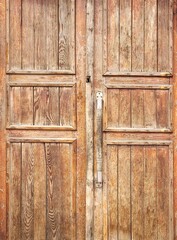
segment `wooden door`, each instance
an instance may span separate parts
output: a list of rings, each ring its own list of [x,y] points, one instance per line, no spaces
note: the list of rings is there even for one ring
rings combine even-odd
[[[0,239],[5,240],[7,234],[7,239],[11,240],[30,239],[40,240],[65,239],[85,239],[85,175],[86,168],[85,145],[85,31],[85,21],[86,17],[85,8],[85,1],[63,0],[0,0],[0,7],[0,104],[1,108],[0,112],[1,138],[0,161]],[[7,172],[7,179],[4,173]]]
[[[18,240],[22,239],[47,240],[57,239],[96,240],[177,240],[177,147],[177,126],[177,82],[176,78],[177,68],[177,34],[176,1],[170,0],[51,0],[0,0],[0,239]]]
[[[161,240],[166,239],[170,240],[177,239],[176,230],[174,234],[174,221],[176,206],[176,178],[173,186],[173,179],[176,175],[176,141],[176,88],[173,101],[173,86],[176,86],[176,9],[171,0],[151,0],[147,1],[141,0],[104,0],[95,2],[94,33],[94,97],[100,91],[103,95],[103,120],[102,131],[100,131],[99,116],[99,108],[96,103],[94,110],[95,134],[94,139],[96,144],[94,149],[95,163],[95,169],[94,174],[96,182],[102,168],[103,184],[96,184],[94,198],[94,239],[99,240],[141,240]],[[101,159],[98,147],[103,149]],[[173,9],[174,11],[174,28],[173,32]],[[173,59],[173,48],[175,55]],[[173,190],[175,194],[173,199]]]

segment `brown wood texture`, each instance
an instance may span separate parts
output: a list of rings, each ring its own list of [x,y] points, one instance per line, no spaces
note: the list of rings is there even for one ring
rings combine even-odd
[[[151,143],[146,143],[142,141],[142,145],[134,145],[136,141],[132,141],[131,145],[127,142],[120,142],[116,144],[107,145],[107,163],[103,173],[107,176],[106,186],[107,185],[107,204],[108,214],[104,217],[108,218],[107,225],[108,239],[173,239],[171,233],[173,226],[170,215],[172,203],[171,195],[173,190],[171,183],[172,180],[170,172],[171,171],[170,166],[173,160],[170,155],[171,146],[160,146],[158,141],[156,146]]]
[[[75,1],[71,0],[66,1],[58,0],[47,1],[41,0],[34,0],[30,5],[28,1],[17,1],[9,0],[8,2],[8,19],[7,17],[8,31],[7,36],[9,49],[8,64],[8,71],[13,72],[18,71],[24,73],[29,70],[36,72],[40,71],[49,72],[55,71],[61,74],[64,69],[69,74],[75,72],[75,48],[76,50],[75,41]]]
[[[76,195],[76,159],[74,153],[76,145],[73,143],[60,142],[56,143],[47,143],[43,142],[15,143],[10,143],[10,161],[9,166],[11,170],[10,175],[10,184],[11,200],[9,204],[10,213],[9,220],[9,239],[76,239],[76,221],[75,217],[76,211],[75,207]]]
[[[177,240],[177,170],[176,131],[177,115],[176,111],[177,35],[177,0],[105,0],[101,1],[97,0],[0,0],[0,173],[0,240],[18,240],[22,239],[49,240],[55,239],[78,240],[133,240]],[[103,111],[97,109],[96,96],[98,91],[103,93]],[[103,173],[103,186],[97,185],[97,170]],[[103,120],[103,126],[99,123]]]
[[[170,27],[172,23],[171,12],[171,0],[161,1],[151,0],[146,2],[141,0],[132,1],[128,0],[104,0],[105,4],[104,28],[103,36],[104,34],[104,74],[107,75],[131,74],[152,73],[158,73],[167,72],[172,73],[172,60],[171,62],[172,54],[171,50],[172,44],[172,36]]]
[[[173,121],[174,106],[173,87],[175,73],[172,68],[173,60],[172,51],[173,29],[173,1],[163,1],[157,0],[143,1],[104,0],[102,4],[95,0],[95,43],[94,54],[95,58],[94,71],[95,76],[94,87],[95,92],[102,91],[104,100],[103,123],[103,141],[102,145],[103,151],[103,190],[95,189],[94,216],[94,239],[119,239],[124,240],[137,239],[165,239],[172,240],[177,238],[174,229],[174,218],[176,211],[173,207],[173,200],[177,196],[173,187],[173,181],[176,174],[172,164],[176,165],[173,152],[176,148],[173,141],[173,133],[176,127]],[[94,133],[96,133],[97,120],[95,115],[95,126]],[[95,145],[95,162],[96,158],[97,145]],[[99,137],[94,136],[95,143]],[[95,163],[95,173],[97,172]]]
[[[84,240],[86,235],[86,132],[85,110],[86,48],[86,11],[85,7],[86,1],[74,0],[60,0],[8,1],[0,0],[0,83],[0,144],[0,156],[1,160],[0,169],[0,240],[31,239],[42,240],[53,239]]]

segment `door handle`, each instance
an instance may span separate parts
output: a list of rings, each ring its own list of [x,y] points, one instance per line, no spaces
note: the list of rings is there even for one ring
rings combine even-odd
[[[97,124],[96,129],[97,138],[96,149],[96,157],[97,161],[96,164],[97,170],[96,183],[96,187],[101,189],[103,181],[102,170],[103,165],[102,156],[102,129],[103,111],[103,93],[100,91],[99,90],[96,94],[96,120]]]

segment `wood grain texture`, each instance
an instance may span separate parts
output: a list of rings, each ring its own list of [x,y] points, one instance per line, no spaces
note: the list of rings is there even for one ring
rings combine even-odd
[[[22,232],[22,239],[26,239],[29,240],[34,238],[34,155],[31,143],[27,143],[23,144],[22,142],[22,170],[21,195],[22,195],[21,199],[23,204],[22,205],[21,220],[22,224],[21,228]]]
[[[75,70],[75,1],[73,0],[64,1],[56,0],[48,1],[50,0],[32,0],[31,2],[18,0],[18,2],[10,1],[9,8],[9,16],[7,20],[9,21],[8,31],[9,53],[9,71],[25,73],[33,72],[37,73],[41,71],[44,73],[49,71],[49,75],[52,71],[61,74],[65,72],[67,74],[73,74]]]
[[[47,54],[47,69],[49,70],[53,70],[58,69],[58,65],[59,61],[58,55],[59,49],[58,51],[59,46],[58,42],[59,38],[59,33],[58,35],[59,29],[59,23],[58,25],[59,19],[59,9],[58,0],[46,0],[46,17],[47,41],[47,46],[46,50]]]
[[[155,85],[148,85],[124,84],[126,85],[109,84],[107,90],[105,91],[105,95],[104,120],[104,130],[109,131],[128,131],[126,132],[133,131],[146,131],[151,132],[158,131],[156,132],[165,131],[171,131],[171,100],[171,90],[169,85],[162,87]]]
[[[118,172],[119,178],[119,187],[118,194],[119,198],[118,211],[119,221],[118,225],[119,233],[119,238],[122,239],[129,240],[131,237],[131,191],[130,187],[131,187],[130,183],[131,173],[131,161],[130,150],[130,146],[120,146],[119,149],[119,153],[118,157],[119,161],[119,168]]]
[[[136,1],[132,1],[132,71],[135,72],[137,71],[142,72],[144,68],[144,1],[142,0],[134,0]]]
[[[45,240],[46,238],[46,163],[45,154],[44,143],[35,143],[34,145],[33,143],[34,159],[34,209],[34,240],[39,240],[37,239]]]
[[[169,156],[168,147],[157,147],[157,207],[158,217],[157,221],[158,229],[158,238],[164,240],[169,238],[171,229],[170,228],[170,223],[168,217],[170,208],[169,203],[169,197],[168,190],[170,178],[169,173],[169,160],[170,162]]]
[[[109,146],[108,149],[108,157],[109,161],[108,168],[108,210],[109,219],[108,221],[109,227],[108,225],[109,233],[108,231],[109,238],[110,240],[117,239],[118,239],[119,232],[118,223],[118,213],[119,215],[118,208],[118,186],[119,184],[117,180],[118,179],[118,155],[117,151],[118,151],[116,146]]]
[[[144,214],[144,219],[146,228],[144,230],[144,239],[157,239],[157,204],[156,206],[157,198],[157,166],[156,151],[156,147],[147,147],[145,148],[144,167]]]
[[[137,0],[129,1],[130,0],[122,1],[104,0],[106,8],[105,11],[105,17],[103,22],[104,32],[103,30],[104,50],[104,71],[105,75],[114,75],[112,76],[121,75],[146,75],[150,74],[160,75],[160,73],[167,72],[172,73],[171,51],[172,43],[172,17],[171,19],[172,10],[170,0],[164,1],[158,1],[154,0],[148,1]]]
[[[145,24],[144,28],[145,34],[145,54],[144,67],[145,71],[157,71],[157,1],[155,0],[145,1]]]
[[[18,69],[21,68],[21,24],[22,18],[21,14],[22,2],[21,0],[15,1],[15,0],[9,2],[9,27],[10,31],[9,34],[9,45],[10,57],[9,62],[10,68],[14,69]]]
[[[167,1],[161,0],[163,1],[158,1],[158,44],[158,72],[163,71],[166,69],[170,69],[170,58],[169,60],[171,54],[169,50],[171,34],[169,29],[170,25],[169,21],[170,19],[169,17],[171,9],[169,9],[170,5],[170,1],[169,0]]]
[[[136,128],[143,127],[144,127],[144,92],[141,90],[133,90],[131,94],[132,107],[131,111],[132,110],[131,114],[132,118],[131,121],[132,119],[131,125],[132,123],[132,127],[138,127]]]
[[[68,39],[69,33],[69,20],[68,16],[70,15],[70,7],[68,3],[71,1],[69,1],[59,0],[59,30],[59,68],[62,69],[68,69],[69,67],[69,37]]]
[[[131,1],[129,0],[120,0],[120,72],[129,71],[131,71],[131,58],[132,54],[131,49],[131,26]]]
[[[132,209],[132,238],[136,240],[138,240],[143,239],[144,233],[144,147],[142,146],[132,146],[131,149],[131,163],[132,167],[131,182],[132,182],[131,186],[132,195],[131,199]]]
[[[33,125],[33,87],[20,87],[20,95],[21,97],[20,102],[21,114],[19,112],[19,117],[21,116],[21,122],[19,123],[26,125]]]
[[[115,71],[115,70],[120,68],[119,60],[120,38],[120,25],[118,24],[120,20],[119,17],[120,6],[119,5],[119,0],[110,0],[108,5],[106,6],[108,7],[107,12],[107,38],[109,39],[107,49],[108,47],[107,58],[107,66],[110,72],[111,70]]]
[[[107,162],[104,169],[106,188],[103,189],[103,196],[107,201],[105,202],[107,211],[104,210],[105,223],[107,224],[104,228],[104,235],[105,239],[133,239],[137,240],[144,239],[172,239],[173,225],[171,221],[171,214],[170,210],[173,206],[173,201],[171,197],[172,189],[170,184],[171,180],[172,169],[170,169],[170,162],[172,159],[170,153],[170,144],[162,146],[156,141],[157,146],[151,142],[143,142],[145,143],[135,145],[135,140],[130,144],[127,140],[123,146],[123,140],[110,145],[110,141],[105,150]]]
[[[29,83],[31,84],[22,84],[17,87],[10,87],[9,96],[9,109],[8,113],[10,121],[10,128],[24,128],[28,129],[37,127],[41,128],[44,127],[53,128],[60,127],[74,129],[76,128],[76,93],[75,86],[72,85],[70,86],[64,84],[60,87],[56,84],[49,84],[49,86],[46,84],[35,84]]]
[[[34,63],[35,57],[35,53],[34,42],[35,36],[34,15],[35,1],[33,0],[29,4],[28,0],[24,0],[22,3],[22,27],[21,25],[22,37],[21,41],[22,47],[22,57],[21,62],[22,60],[21,66],[22,64],[21,69],[34,69],[35,67],[35,61]]]
[[[47,239],[58,239],[62,236],[60,231],[61,225],[61,216],[60,218],[61,212],[61,193],[62,195],[61,186],[61,170],[60,163],[61,165],[60,158],[60,154],[59,156],[60,151],[60,147],[58,143],[46,143],[45,146],[45,150],[47,165],[47,226],[46,224],[47,230]]]
[[[35,40],[34,44],[35,54],[35,69],[38,70],[45,69],[47,68],[46,53],[45,48],[46,50],[46,25],[44,24],[46,19],[46,15],[45,0],[34,0],[35,4],[34,13],[35,34]],[[45,21],[41,21],[42,18]]]
[[[22,204],[21,199],[21,143],[15,143],[11,145],[10,154],[11,157],[10,162],[10,184],[9,184],[11,192],[11,195],[9,203],[9,214],[10,212],[9,219],[9,239],[11,240],[20,239],[21,237],[21,208]]]

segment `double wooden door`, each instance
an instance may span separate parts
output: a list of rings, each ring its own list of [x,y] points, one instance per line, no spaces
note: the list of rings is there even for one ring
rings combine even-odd
[[[176,60],[177,42],[176,1],[169,0],[52,0],[0,0],[0,239],[19,240],[50,240],[54,239],[69,240],[109,240],[177,240],[176,216],[177,210],[177,168],[176,137],[177,127]]]

